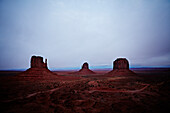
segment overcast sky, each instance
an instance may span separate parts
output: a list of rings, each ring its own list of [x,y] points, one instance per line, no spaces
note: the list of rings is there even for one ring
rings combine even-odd
[[[29,68],[31,55],[39,55],[48,59],[48,66],[51,68],[78,67],[85,61],[89,62],[91,66],[95,66],[110,65],[111,67],[114,60],[119,57],[125,57],[130,61],[130,65],[139,66],[170,66],[170,0],[0,0],[0,69],[12,69]]]

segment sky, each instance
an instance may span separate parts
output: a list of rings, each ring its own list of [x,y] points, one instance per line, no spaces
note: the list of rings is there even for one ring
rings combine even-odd
[[[49,68],[80,67],[84,62],[88,62],[90,66],[108,66],[112,67],[113,61],[117,58],[123,57],[128,59],[131,66],[170,66],[170,0],[0,0],[0,70],[7,69],[25,69],[30,67],[30,59],[32,55],[38,55],[48,59],[48,64]]]

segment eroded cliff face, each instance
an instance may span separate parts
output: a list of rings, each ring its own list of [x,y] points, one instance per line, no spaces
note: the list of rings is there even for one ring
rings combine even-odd
[[[79,71],[71,73],[69,74],[80,75],[89,75],[96,74],[96,73],[89,69],[89,65],[86,61],[81,67],[81,69]]]
[[[89,69],[89,66],[87,62],[86,62],[82,65],[82,69]]]
[[[24,79],[31,80],[39,80],[46,79],[44,80],[50,79],[54,79],[54,80],[58,78],[55,78],[59,76],[58,75],[50,71],[47,66],[47,59],[45,59],[45,64],[43,61],[43,57],[39,56],[32,56],[31,59],[30,64],[30,68],[20,74],[19,73],[19,77],[24,77]]]
[[[129,69],[129,63],[127,59],[125,58],[120,58],[116,59],[113,63],[113,69]]]
[[[117,58],[113,63],[113,70],[105,74],[105,76],[132,76],[136,75],[134,72],[129,69],[129,63],[127,59],[125,58]]]
[[[43,60],[43,57],[39,56],[32,56],[31,59],[31,68],[47,68],[47,59],[46,59],[44,64]]]

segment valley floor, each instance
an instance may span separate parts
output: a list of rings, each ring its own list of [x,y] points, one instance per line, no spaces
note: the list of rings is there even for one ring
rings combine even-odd
[[[60,77],[57,79],[36,79],[28,80],[25,78],[20,77],[14,75],[15,73],[11,76],[0,76],[0,105],[1,107],[0,112],[3,113],[164,113],[169,112],[170,102],[170,76],[170,69],[153,69],[149,70],[143,69],[133,70],[138,75],[134,76],[124,76],[104,77],[103,74],[109,71],[94,71],[99,73],[94,76],[87,75],[86,76],[68,75],[69,71],[61,72],[63,71],[53,73],[59,73]],[[10,75],[11,72],[0,72],[1,75],[5,73]],[[21,72],[16,72],[16,75],[19,73]]]

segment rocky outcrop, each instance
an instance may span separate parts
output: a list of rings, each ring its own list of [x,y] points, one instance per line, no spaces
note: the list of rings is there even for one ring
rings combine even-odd
[[[47,59],[45,59],[45,64],[43,61],[43,57],[39,56],[32,56],[31,59],[31,68],[47,68]]]
[[[127,59],[125,58],[117,58],[113,63],[113,70],[105,74],[107,76],[127,76],[136,75],[133,71],[129,70],[129,63]]]
[[[89,66],[87,62],[86,62],[82,65],[82,69],[89,69]]]
[[[94,72],[93,71],[89,69],[89,65],[86,61],[82,66],[82,68],[77,72],[70,73],[70,74],[81,75],[91,75],[96,73]]]
[[[44,80],[51,79],[55,79],[60,76],[50,71],[47,67],[47,59],[46,59],[44,64],[43,59],[43,57],[39,56],[33,56],[31,57],[30,68],[26,70],[27,71],[21,73],[20,75],[19,73],[19,77],[23,77],[27,79],[27,80],[32,79],[30,80],[42,79],[46,79]]]
[[[125,58],[120,58],[116,59],[113,63],[113,69],[129,69],[129,63],[127,59]]]

